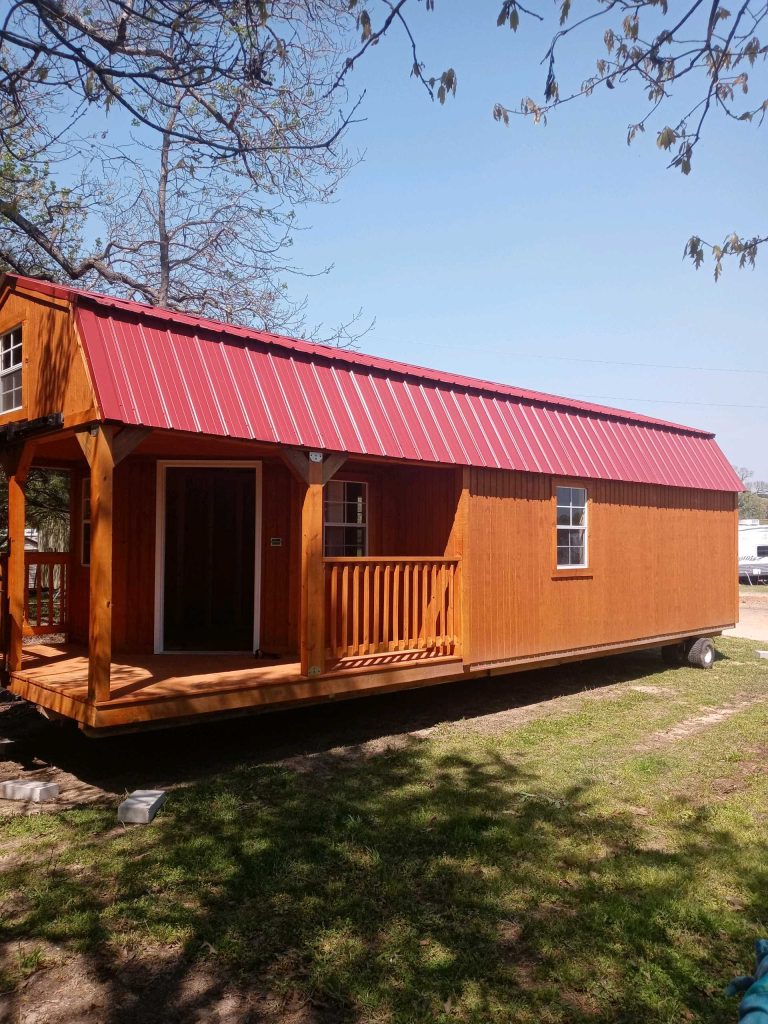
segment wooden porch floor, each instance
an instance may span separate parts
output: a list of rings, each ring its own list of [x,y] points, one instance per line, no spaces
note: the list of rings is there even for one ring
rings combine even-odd
[[[325,675],[311,679],[301,676],[299,663],[293,659],[261,660],[247,654],[193,654],[127,655],[112,662],[110,700],[93,706],[87,702],[88,657],[84,647],[35,644],[24,648],[22,670],[11,675],[9,690],[47,709],[97,729],[251,709],[284,707],[302,703],[428,684],[463,676],[461,658],[431,656],[418,652],[344,659],[328,666]]]

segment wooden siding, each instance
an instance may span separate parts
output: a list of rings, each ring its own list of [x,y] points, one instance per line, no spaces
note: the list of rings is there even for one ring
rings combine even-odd
[[[157,461],[135,456],[124,461],[115,470],[113,640],[116,652],[152,653],[154,644],[155,513]],[[299,490],[282,464],[264,462],[263,474],[261,648],[270,653],[295,652],[298,648],[298,592],[294,584],[298,563],[298,516]],[[87,467],[77,467],[72,470],[72,505],[71,538],[72,559],[71,634],[73,642],[86,643],[88,630],[88,567],[82,566],[80,497],[83,478],[87,478]],[[280,538],[281,546],[272,546],[271,538]]]
[[[457,475],[453,469],[373,465],[350,461],[337,473],[340,479],[365,480],[369,486],[369,554],[405,557],[453,555],[451,535],[457,502]],[[113,640],[116,652],[151,653],[154,641],[155,512],[157,459],[144,454],[144,447],[158,447],[158,441],[149,440],[142,447],[142,454],[125,459],[115,470]],[[263,459],[261,648],[267,653],[296,653],[299,648],[300,519],[303,488],[280,461]],[[84,463],[72,466],[72,500],[71,543],[72,557],[71,636],[74,642],[86,643],[88,631],[88,567],[82,567],[81,530],[81,489],[88,472]],[[179,457],[172,437],[169,456]],[[210,457],[203,439],[201,458]],[[272,538],[282,543],[273,547]],[[239,457],[249,454],[241,449]]]
[[[59,300],[47,299],[43,296],[26,296],[10,291],[0,301],[0,334],[20,325],[22,330],[23,359],[22,376],[22,409],[0,415],[0,424],[22,419],[31,419],[57,412],[63,412],[66,426],[94,420],[98,417],[96,402],[82,349],[72,325],[68,305]]]
[[[596,481],[565,481],[587,487],[589,502],[589,567],[583,574],[558,573],[554,564],[555,505],[553,477],[473,468],[470,472],[469,520],[464,561],[472,630],[469,640],[472,664],[483,664],[725,625],[737,620],[736,549],[736,497],[732,494]]]

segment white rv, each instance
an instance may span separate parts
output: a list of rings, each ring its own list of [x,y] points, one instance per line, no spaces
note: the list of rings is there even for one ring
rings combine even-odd
[[[768,583],[768,523],[762,525],[758,519],[746,519],[739,522],[738,533],[738,564],[739,578],[750,583]]]

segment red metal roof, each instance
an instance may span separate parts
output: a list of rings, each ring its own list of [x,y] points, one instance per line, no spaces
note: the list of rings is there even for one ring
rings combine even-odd
[[[8,274],[9,283],[71,300],[104,420],[364,455],[726,491],[742,490],[742,484],[710,433],[629,412],[454,375],[191,316]]]

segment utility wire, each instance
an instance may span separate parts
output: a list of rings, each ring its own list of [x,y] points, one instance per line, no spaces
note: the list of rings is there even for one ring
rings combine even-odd
[[[560,355],[535,352],[515,352],[499,347],[486,347],[473,344],[470,347],[471,352],[507,356],[511,358],[530,359],[545,359],[603,365],[613,365],[637,368],[667,369],[671,370],[752,375],[768,375],[768,369],[698,366],[679,364],[663,364]],[[440,346],[440,352],[466,352],[466,348],[458,346]],[[432,348],[436,347],[432,343],[409,339],[408,344]]]
[[[656,398],[625,397],[598,395],[580,395],[579,400],[584,399],[589,400],[596,399],[604,401],[650,403],[654,404],[694,406],[728,408],[751,409],[763,410],[768,409],[768,405],[754,405],[739,403],[723,403],[690,401]]]

